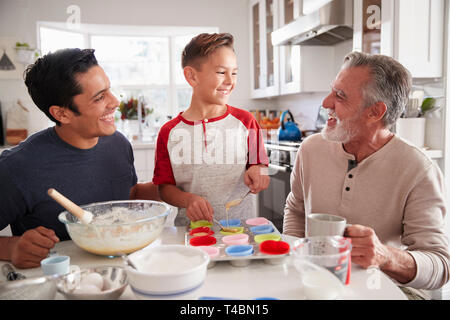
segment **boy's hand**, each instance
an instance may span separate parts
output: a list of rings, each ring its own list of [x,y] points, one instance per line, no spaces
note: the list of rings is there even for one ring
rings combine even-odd
[[[268,168],[263,165],[252,165],[245,173],[244,182],[254,194],[266,189],[269,185],[270,181],[268,174]]]
[[[210,203],[204,198],[194,194],[191,194],[188,201],[188,205],[186,209],[186,214],[188,218],[192,221],[205,220],[212,221],[213,215],[213,209]]]

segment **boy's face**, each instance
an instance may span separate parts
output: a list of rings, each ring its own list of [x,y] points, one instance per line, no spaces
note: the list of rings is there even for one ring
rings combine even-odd
[[[237,61],[236,56],[232,49],[225,47],[221,47],[213,52],[200,66],[200,70],[195,70],[196,78],[196,82],[193,89],[195,94],[205,103],[209,104],[224,105],[228,102],[229,97],[235,86],[237,78]]]
[[[76,79],[82,89],[82,93],[73,97],[73,102],[81,115],[74,115],[71,120],[70,124],[74,131],[82,137],[88,139],[103,136],[107,136],[113,134],[116,129],[114,121],[114,112],[120,103],[110,91],[110,82],[103,69],[99,66],[94,66],[84,73],[76,75]]]

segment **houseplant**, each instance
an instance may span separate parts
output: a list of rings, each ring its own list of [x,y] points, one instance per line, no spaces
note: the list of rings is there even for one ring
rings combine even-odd
[[[150,115],[153,111],[153,109],[149,108],[146,106],[147,104],[143,98],[138,99],[131,97],[131,98],[124,100],[121,101],[119,106],[119,110],[121,114],[121,120],[130,119],[138,120],[138,110],[140,106],[141,112],[142,120],[144,123],[146,116]]]
[[[132,98],[125,99],[120,102],[118,109],[121,115],[120,117],[123,122],[123,130],[125,135],[131,140],[142,140],[142,135],[143,125],[147,116],[153,112],[152,108],[147,107],[148,103],[144,97],[135,98],[131,97]]]
[[[431,113],[440,109],[440,107],[436,107],[436,99],[432,97],[428,97],[421,101],[417,98],[410,98],[403,114],[396,124],[396,131],[397,135],[409,141],[419,147],[424,147],[425,140],[426,120],[426,116]]]

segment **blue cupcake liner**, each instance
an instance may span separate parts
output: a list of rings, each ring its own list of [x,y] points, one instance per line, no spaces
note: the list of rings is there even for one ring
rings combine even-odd
[[[230,256],[247,256],[252,255],[254,251],[252,245],[230,245],[232,246],[228,246],[225,250],[226,254]]]
[[[227,220],[225,219],[219,221],[222,226],[227,227],[240,227],[241,225],[241,220],[239,219],[229,219],[227,224]]]
[[[260,225],[258,226],[250,227],[250,231],[255,235],[262,234],[271,233],[275,230],[274,229],[272,225]]]

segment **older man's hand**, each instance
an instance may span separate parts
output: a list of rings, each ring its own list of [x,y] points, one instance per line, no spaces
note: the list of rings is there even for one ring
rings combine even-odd
[[[382,268],[389,260],[390,252],[388,247],[380,242],[375,232],[372,228],[360,225],[352,225],[347,227],[344,236],[351,238],[352,242],[352,250],[351,254],[353,262],[363,267],[363,268],[376,267]]]

